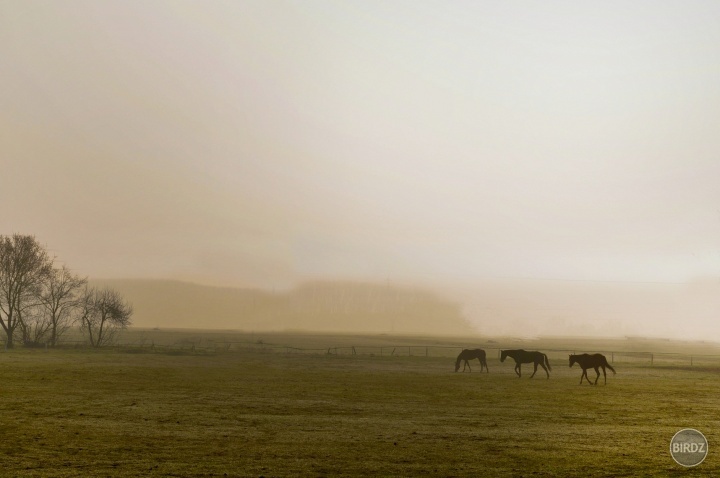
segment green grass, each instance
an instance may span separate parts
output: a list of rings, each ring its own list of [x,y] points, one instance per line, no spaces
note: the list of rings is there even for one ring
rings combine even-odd
[[[618,375],[609,374],[607,386],[578,385],[581,369],[567,367],[567,361],[553,360],[550,381],[541,369],[531,381],[527,365],[522,380],[515,377],[512,364],[489,357],[490,374],[452,372],[454,361],[448,357],[296,354],[249,349],[213,355],[126,353],[116,351],[58,350],[18,350],[0,354],[0,428],[2,435],[2,474],[13,476],[375,476],[617,476],[720,474],[720,368],[615,363]],[[708,437],[710,454],[698,468],[687,470],[674,463],[668,452],[672,434],[684,427],[697,428]]]

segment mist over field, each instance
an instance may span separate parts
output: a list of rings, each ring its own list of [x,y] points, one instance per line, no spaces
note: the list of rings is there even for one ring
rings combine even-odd
[[[513,280],[488,281],[447,289],[447,295],[463,303],[463,312],[482,333],[490,335],[531,336],[547,335],[601,337],[641,336],[702,340],[718,340],[715,331],[720,311],[720,281],[710,278],[684,283],[645,283]]]
[[[720,134],[720,49],[720,3],[708,2],[565,3],[362,1],[121,2],[3,0],[0,4],[0,234],[33,234],[57,260],[82,277],[111,279],[135,306],[134,325],[161,326],[528,335],[642,335],[720,339],[718,279],[720,275]]]

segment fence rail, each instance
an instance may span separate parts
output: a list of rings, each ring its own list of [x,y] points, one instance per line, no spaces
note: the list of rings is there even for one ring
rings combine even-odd
[[[455,358],[459,352],[468,346],[450,345],[352,345],[321,347],[301,347],[261,342],[250,342],[235,341],[231,342],[212,342],[202,346],[198,344],[177,344],[170,346],[153,345],[160,350],[164,347],[170,350],[178,349],[211,352],[258,350],[291,354],[296,353],[338,355],[358,355],[388,357],[432,357]],[[628,363],[652,365],[684,365],[688,366],[705,365],[720,365],[720,355],[662,352],[613,350],[541,349],[551,361],[567,360],[569,354],[593,353],[603,353],[610,363]],[[488,356],[500,359],[501,347],[485,347]],[[148,344],[134,344],[135,346],[148,347]],[[123,347],[132,346],[124,343]]]
[[[301,347],[257,341],[216,341],[206,340],[183,340],[170,344],[162,344],[149,340],[116,343],[113,348],[128,352],[206,354],[246,351],[260,351],[277,353],[298,354],[354,355],[388,357],[402,357],[455,358],[461,350],[470,346],[452,345],[351,345],[321,347]],[[566,360],[569,354],[593,353],[603,353],[610,363],[629,363],[651,365],[703,366],[720,365],[720,354],[705,354],[615,350],[549,349],[541,349],[551,361]],[[79,348],[88,347],[87,341],[63,341],[61,348]],[[500,359],[502,347],[483,347],[489,357]],[[4,343],[0,341],[0,347],[4,348]]]

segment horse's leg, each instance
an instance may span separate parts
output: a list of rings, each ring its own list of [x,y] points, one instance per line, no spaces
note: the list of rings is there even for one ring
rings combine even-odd
[[[594,368],[596,372],[596,379],[594,385],[597,385],[597,382],[599,378],[599,368],[598,366],[594,367]]]
[[[489,373],[489,368],[486,361],[483,361],[483,363],[485,367],[486,373]]]
[[[604,364],[602,367],[601,365],[604,377],[604,382],[606,386],[607,383],[606,370]]]
[[[534,371],[532,375],[531,374],[530,378],[533,378],[537,371],[538,363],[539,362],[534,362]],[[544,369],[544,366],[543,367]]]
[[[464,360],[464,366],[463,371],[464,373],[466,368],[470,368],[470,372],[471,372],[471,368],[468,360]]]
[[[587,374],[587,368],[583,369],[583,375],[588,382],[588,383],[592,385],[592,383],[589,379],[588,375]],[[581,379],[581,384],[582,382],[582,377]]]
[[[582,372],[580,382],[579,384],[582,385],[583,379],[585,374],[585,370],[583,370],[583,374]]]
[[[515,367],[515,371],[519,378],[521,377],[521,364],[518,362],[517,362]]]
[[[539,364],[546,372],[548,380],[549,378],[549,372],[547,368],[546,367],[543,362],[540,362]],[[536,366],[537,368],[537,365]]]

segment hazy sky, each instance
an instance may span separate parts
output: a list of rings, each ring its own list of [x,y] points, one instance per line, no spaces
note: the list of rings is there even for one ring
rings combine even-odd
[[[677,281],[720,273],[720,1],[507,2],[389,1],[49,1],[0,0],[0,233],[32,233],[70,267],[90,277],[177,278],[213,284],[281,286],[308,277],[438,281],[496,277],[552,278],[586,280]]]

